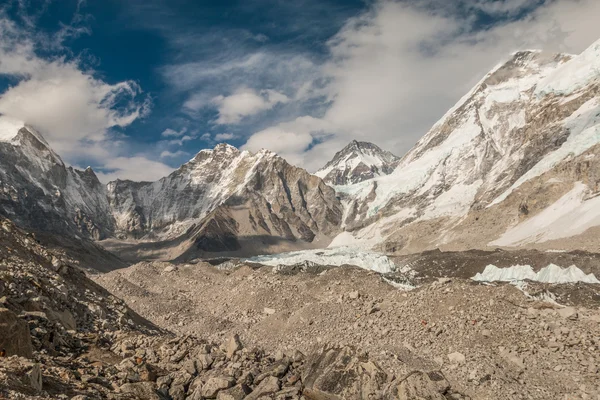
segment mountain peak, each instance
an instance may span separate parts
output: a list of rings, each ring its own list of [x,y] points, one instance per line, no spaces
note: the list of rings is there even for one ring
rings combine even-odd
[[[17,137],[20,130],[26,126],[22,121],[8,117],[4,115],[0,115],[0,142],[12,142]]]
[[[353,140],[340,151],[336,153],[332,160],[315,174],[320,177],[327,183],[337,185],[343,185],[357,183],[377,176],[386,175],[392,172],[399,162],[399,158],[391,153],[383,150],[373,143]]]

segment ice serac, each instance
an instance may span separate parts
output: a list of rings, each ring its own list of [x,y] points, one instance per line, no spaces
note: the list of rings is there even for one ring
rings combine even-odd
[[[374,144],[367,142],[361,142],[354,140],[343,149],[336,154],[324,167],[315,173],[327,183],[331,185],[346,185],[360,182],[371,179],[375,177],[390,174],[396,167],[400,159],[391,153],[383,150]]]
[[[599,191],[600,166],[597,155],[600,150],[600,116],[599,81],[600,47],[597,42],[579,56],[528,51],[515,53],[507,62],[493,69],[430,130],[401,161],[393,173],[360,183],[335,187],[345,203],[344,232],[334,240],[333,245],[357,243],[377,247],[390,252],[409,252],[440,247],[459,250],[486,246],[500,237],[505,231],[534,217],[576,188],[578,205],[573,211],[578,217]],[[566,230],[541,237],[528,227],[518,232],[532,232],[532,236],[519,238],[519,245],[539,245],[570,248],[576,244],[565,243]],[[547,238],[563,240],[558,243]],[[586,187],[576,186],[579,181]]]
[[[342,214],[342,207],[333,190],[319,178],[289,164],[274,153],[264,150],[257,153],[244,152],[225,144],[220,144],[212,150],[203,150],[192,159],[170,175],[156,182],[138,183],[126,181],[116,181],[108,184],[109,199],[116,223],[116,236],[123,238],[132,238],[163,243],[179,238],[187,243],[180,247],[174,255],[190,259],[201,253],[236,252],[243,254],[274,252],[286,249],[319,247],[327,244],[338,231]]]
[[[0,115],[0,213],[16,222],[21,226],[29,229],[91,239],[101,239],[111,234],[114,225],[104,187],[90,168],[82,171],[66,166],[61,159],[50,147],[40,134],[31,127],[16,123]]]

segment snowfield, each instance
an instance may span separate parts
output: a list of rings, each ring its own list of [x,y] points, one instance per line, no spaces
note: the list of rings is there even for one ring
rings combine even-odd
[[[554,264],[551,264],[536,273],[530,265],[517,265],[506,268],[500,268],[490,264],[485,269],[482,273],[479,273],[470,279],[481,282],[492,282],[496,281],[507,282],[521,282],[527,280],[535,281],[545,283],[571,283],[580,282],[596,284],[600,284],[600,281],[596,278],[594,274],[586,274],[574,265],[564,269]]]
[[[271,266],[286,265],[293,265],[307,261],[323,265],[337,266],[348,265],[354,265],[361,268],[375,271],[381,273],[388,273],[396,270],[395,264],[386,256],[378,253],[358,250],[350,247],[339,247],[326,249],[299,251],[271,255],[258,256],[243,260],[249,262],[258,263]]]

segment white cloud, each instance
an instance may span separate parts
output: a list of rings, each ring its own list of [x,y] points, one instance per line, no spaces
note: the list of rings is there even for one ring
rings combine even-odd
[[[135,181],[154,181],[171,173],[174,169],[159,162],[153,161],[141,156],[136,156],[132,157],[117,157],[107,160],[103,166],[108,172],[97,172],[98,179],[103,182],[108,182],[117,179],[129,179]]]
[[[252,89],[244,88],[240,88],[236,92],[229,96],[218,96],[212,99],[212,103],[218,107],[219,116],[215,123],[220,124],[238,124],[244,117],[251,116],[266,110],[272,109],[275,105],[289,101],[288,97],[281,93],[273,90],[263,90],[259,92]]]
[[[185,142],[190,141],[195,139],[195,136],[185,135],[178,139],[167,140],[167,144],[170,145],[182,146]]]
[[[596,22],[600,11],[600,2],[593,0],[560,0],[549,2],[524,16],[483,30],[474,25],[472,15],[462,16],[448,10],[450,3],[440,0],[429,0],[443,8],[443,13],[435,8],[418,8],[403,2],[383,0],[378,2],[367,12],[350,20],[329,43],[331,58],[322,67],[322,78],[329,83],[324,88],[331,103],[319,119],[331,135],[323,136],[319,124],[309,128],[294,119],[257,132],[249,138],[246,147],[253,148],[261,146],[285,152],[290,159],[313,171],[322,166],[339,149],[353,139],[371,141],[401,156],[460,98],[495,65],[509,58],[511,52],[525,49],[538,48],[546,51],[579,53],[600,37],[600,25]],[[533,6],[536,2],[524,0],[511,0],[490,2],[479,0],[465,0],[460,2],[468,9],[477,9],[492,14],[517,15]],[[291,141],[283,150],[279,141],[273,139],[285,134]],[[313,146],[308,146],[310,135],[313,139]]]
[[[328,133],[336,130],[332,125],[323,120],[307,116],[298,118],[292,121],[284,123],[274,126],[253,134],[241,148],[243,150],[248,150],[254,152],[264,149],[268,149],[277,153],[291,163],[295,165],[305,165],[310,154],[317,154],[319,151],[307,152],[307,150],[313,141],[327,137]],[[342,145],[339,142],[335,145]]]
[[[234,134],[230,133],[219,133],[221,134],[217,134],[214,136],[214,140],[219,142],[222,141],[233,140],[238,138],[238,136]]]
[[[164,151],[162,151],[160,155],[160,158],[177,158],[179,157],[188,155],[188,153],[184,151],[180,150],[173,152],[166,150]]]
[[[0,11],[0,76],[8,77],[15,83],[0,94],[0,113],[22,121],[40,131],[51,145],[67,162],[99,165],[100,167],[116,170],[110,176],[133,178],[137,176],[156,177],[171,169],[166,165],[150,161],[141,156],[127,158],[125,152],[130,147],[123,144],[123,139],[110,132],[111,128],[127,126],[148,113],[151,105],[149,99],[142,96],[142,91],[138,84],[132,81],[108,83],[97,77],[94,71],[82,68],[78,59],[68,59],[59,53],[69,53],[60,46],[66,37],[80,34],[86,28],[66,25],[54,36],[48,37],[33,32],[34,28],[28,29],[20,28]],[[39,46],[47,52],[49,48],[58,55],[51,57],[41,57],[36,53]],[[48,44],[53,40],[52,47]]]
[[[162,137],[180,137],[184,135],[187,132],[187,128],[182,128],[181,130],[177,131],[170,128],[166,128],[161,134]]]

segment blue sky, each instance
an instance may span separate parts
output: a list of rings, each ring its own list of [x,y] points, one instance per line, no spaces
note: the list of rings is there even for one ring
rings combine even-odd
[[[508,57],[511,51],[527,48],[579,52],[600,37],[600,30],[592,17],[600,12],[600,6],[594,0],[416,0],[412,1],[306,0],[189,1],[119,0],[13,0],[0,5],[0,114],[31,125],[43,133],[67,163],[82,167],[92,165],[102,179],[126,178],[149,180],[165,175],[203,149],[224,141],[251,152],[265,147],[277,152],[291,162],[314,171],[351,139],[370,140],[402,156],[444,112],[492,67]]]

